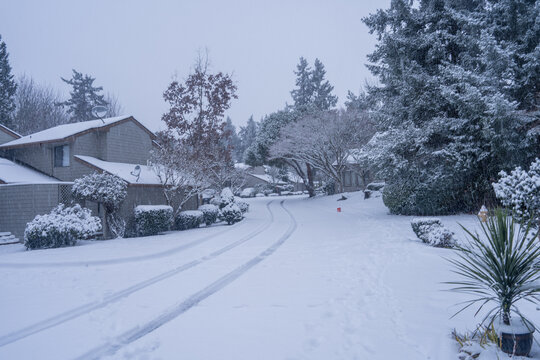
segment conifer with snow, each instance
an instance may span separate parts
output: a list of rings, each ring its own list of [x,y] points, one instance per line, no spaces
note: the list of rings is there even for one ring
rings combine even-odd
[[[14,77],[11,73],[11,67],[9,63],[9,54],[5,43],[0,35],[0,124],[4,125],[8,127],[13,127],[12,118],[12,114],[15,109],[15,102],[14,98],[17,87]]]
[[[72,122],[87,121],[95,118],[91,110],[96,106],[104,106],[108,104],[103,94],[98,94],[104,89],[100,86],[96,88],[93,84],[96,79],[89,75],[83,74],[73,69],[72,79],[61,78],[63,82],[71,86],[70,97],[68,100],[57,104],[67,108],[67,112],[70,116],[70,121]]]

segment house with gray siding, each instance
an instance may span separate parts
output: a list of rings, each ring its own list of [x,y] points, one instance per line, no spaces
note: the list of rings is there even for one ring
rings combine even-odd
[[[0,144],[3,144],[19,138],[21,137],[21,135],[1,124],[0,125]]]
[[[100,120],[94,120],[57,126],[27,136],[15,138],[0,144],[0,199],[0,232],[10,232],[22,239],[25,224],[33,219],[36,215],[48,212],[59,203],[71,203],[71,183],[76,179],[93,172],[108,173],[118,176],[128,184],[128,194],[119,212],[127,219],[133,216],[133,208],[138,205],[155,205],[166,204],[162,184],[147,163],[154,145],[155,135],[132,116],[122,116]],[[104,221],[105,215],[99,204],[83,203]],[[196,196],[184,206],[189,209],[196,208],[198,204]],[[137,165],[140,170],[139,176],[132,175]],[[24,179],[23,173],[27,175],[28,181]],[[17,206],[12,205],[19,202]]]

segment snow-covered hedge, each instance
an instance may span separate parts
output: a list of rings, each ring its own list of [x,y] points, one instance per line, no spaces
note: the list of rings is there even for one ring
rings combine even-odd
[[[228,224],[230,225],[240,221],[243,219],[243,214],[241,210],[238,206],[237,204],[233,203],[228,205],[226,205],[222,210],[221,208],[220,218]]]
[[[181,211],[177,216],[175,220],[175,225],[178,230],[185,230],[199,227],[204,221],[204,215],[202,211],[196,210],[190,210],[186,211]]]
[[[504,206],[512,208],[517,216],[526,220],[528,219],[538,221],[540,216],[540,159],[537,158],[530,166],[529,172],[518,167],[508,174],[502,170],[499,174],[501,177],[497,183],[493,183],[493,187],[496,195]]]
[[[127,195],[127,186],[126,182],[116,176],[105,173],[92,173],[75,180],[72,188],[73,196],[79,199],[89,200],[101,203],[106,207],[107,211],[113,211],[118,208]]]
[[[203,214],[204,223],[208,226],[216,222],[218,218],[219,213],[219,209],[217,206],[210,204],[207,204],[199,206],[198,210],[202,212]]]
[[[411,226],[416,235],[425,243],[435,247],[441,247],[450,248],[455,246],[454,232],[452,232],[442,225],[440,219],[436,218],[420,218],[411,220]]]
[[[32,221],[27,224],[24,235],[24,243],[27,249],[33,249],[54,248],[75,245],[77,240],[91,237],[101,230],[101,220],[97,217],[91,216],[91,211],[77,204],[72,207],[65,207],[62,203],[52,210],[49,214],[41,215],[37,215]]]
[[[249,210],[249,204],[247,202],[239,200],[238,200],[235,202],[243,214],[248,212]]]
[[[169,230],[173,220],[173,210],[171,206],[163,205],[140,205],[135,208],[135,224],[137,236],[147,236],[154,235]]]
[[[250,187],[251,188],[246,188],[241,191],[240,196],[240,197],[245,198],[254,197],[256,192],[255,189]]]

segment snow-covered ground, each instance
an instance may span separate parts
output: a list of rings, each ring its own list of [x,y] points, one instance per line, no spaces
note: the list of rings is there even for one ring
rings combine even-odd
[[[451,330],[473,330],[479,319],[466,312],[450,319],[458,309],[454,304],[467,299],[464,295],[448,292],[443,282],[456,279],[444,258],[454,256],[452,250],[431,248],[416,240],[410,226],[411,217],[389,215],[380,198],[364,200],[362,193],[354,193],[345,201],[336,201],[338,196],[309,199],[303,196],[249,199],[251,207],[245,220],[232,226],[220,225],[151,237],[83,243],[73,248],[27,251],[20,245],[0,246],[0,359],[90,359],[99,358],[122,359],[432,359],[457,359],[457,345],[451,337]],[[474,216],[442,216],[442,221],[462,239],[464,235],[457,222],[469,227],[477,225]],[[533,305],[521,304],[520,308],[533,322],[540,323],[540,314]],[[532,356],[540,359],[540,349],[535,345]],[[497,359],[496,355],[486,353],[480,359]]]

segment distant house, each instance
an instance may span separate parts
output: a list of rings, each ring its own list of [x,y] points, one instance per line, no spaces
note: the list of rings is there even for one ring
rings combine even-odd
[[[108,173],[119,176],[128,183],[128,195],[120,210],[125,218],[132,217],[135,205],[154,205],[166,203],[162,186],[152,169],[146,166],[155,141],[155,135],[132,116],[119,117],[61,125],[22,137],[16,137],[0,145],[0,191],[0,232],[9,231],[22,239],[26,223],[32,220],[36,215],[48,212],[59,203],[71,203],[71,185],[74,180],[95,171]],[[104,218],[103,211],[98,204],[86,204],[97,216]],[[197,208],[197,197],[187,203],[186,208]],[[137,177],[134,171],[137,164],[141,170]]]
[[[252,167],[243,163],[235,163],[235,168],[244,170],[246,174],[244,188],[271,187],[276,188],[288,185],[294,185],[293,191],[301,191],[305,190],[305,186],[301,178],[291,172],[287,173],[288,182],[273,176],[269,173],[270,167],[265,165]]]
[[[366,169],[362,168],[358,160],[359,156],[359,151],[353,148],[347,158],[347,168],[341,172],[344,192],[350,192],[364,190],[367,185],[372,179],[370,172]],[[340,192],[339,185],[340,184],[336,184],[336,192]]]

